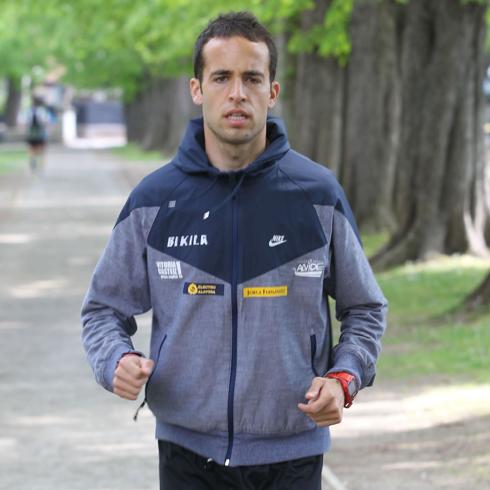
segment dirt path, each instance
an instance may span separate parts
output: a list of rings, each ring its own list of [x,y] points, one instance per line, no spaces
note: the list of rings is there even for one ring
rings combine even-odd
[[[51,148],[44,175],[35,176],[25,175],[12,201],[5,180],[0,180],[0,332],[3,350],[0,363],[0,489],[23,490],[157,490],[157,453],[153,433],[153,418],[145,409],[136,425],[131,418],[136,404],[123,401],[105,392],[96,385],[85,359],[80,340],[79,309],[90,275],[130,188],[149,167],[138,166],[126,171],[106,153]],[[347,411],[344,423],[334,429],[334,450],[324,458],[344,489],[349,490],[382,489],[490,489],[490,387],[470,388],[448,386],[443,383],[435,390],[415,385],[400,387],[380,382],[376,387],[361,393],[355,407]],[[134,343],[144,351],[148,345],[149,321],[147,317],[139,320],[140,329]]]

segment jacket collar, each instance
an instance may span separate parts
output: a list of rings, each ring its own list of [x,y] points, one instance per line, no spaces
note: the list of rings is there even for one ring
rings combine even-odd
[[[217,175],[223,172],[211,165],[206,154],[204,147],[204,138],[203,117],[192,119],[189,123],[187,129],[180,145],[174,162],[184,172],[190,174],[206,174]],[[277,160],[283,157],[290,148],[286,132],[283,121],[280,118],[268,116],[267,121],[267,138],[269,143],[265,150],[249,165],[243,171],[245,175],[256,175],[264,171],[275,164]]]

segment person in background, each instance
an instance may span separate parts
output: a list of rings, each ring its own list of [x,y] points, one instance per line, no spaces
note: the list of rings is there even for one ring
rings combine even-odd
[[[44,167],[45,151],[48,138],[47,132],[48,116],[43,104],[43,100],[39,97],[33,96],[32,101],[32,105],[27,117],[27,131],[26,140],[29,150],[29,163],[31,171],[34,172],[40,170]]]
[[[275,79],[277,51],[270,34],[250,12],[232,12],[211,21],[196,41],[190,92],[193,102],[202,107],[203,118],[191,120],[174,160],[145,178],[133,191],[120,214],[107,247],[97,265],[82,308],[83,344],[99,384],[124,399],[135,400],[145,385],[145,399],[156,418],[161,490],[321,490],[323,455],[330,447],[329,426],[341,422],[344,407],[350,407],[358,390],[373,384],[381,337],[385,329],[387,304],[363,251],[350,206],[333,173],[290,148],[283,121],[267,114],[277,101],[281,86]],[[130,338],[137,328],[134,316],[153,309],[153,324],[149,359],[136,351]],[[336,316],[341,322],[341,340],[333,347],[328,295],[336,299]]]

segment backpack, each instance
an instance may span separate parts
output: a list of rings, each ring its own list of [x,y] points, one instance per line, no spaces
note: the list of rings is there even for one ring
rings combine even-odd
[[[38,116],[36,110],[34,110],[28,130],[28,140],[37,141],[44,141],[46,137],[46,133],[45,128]]]

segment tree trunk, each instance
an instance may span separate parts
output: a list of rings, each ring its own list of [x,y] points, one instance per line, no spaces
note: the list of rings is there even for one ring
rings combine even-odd
[[[471,311],[477,309],[482,306],[486,306],[490,305],[490,272],[480,285],[466,298],[465,302],[465,306],[467,310]]]
[[[127,138],[129,142],[140,144],[144,133],[146,120],[142,118],[142,105],[141,94],[137,94],[130,102],[125,102],[124,108],[125,112],[126,130]]]
[[[487,217],[482,186],[485,169],[483,150],[483,99],[480,94],[483,76],[483,56],[485,29],[485,6],[473,3],[464,4],[458,0],[411,0],[406,7],[402,38],[402,105],[401,122],[402,132],[398,155],[394,202],[398,225],[397,230],[388,246],[375,257],[373,262],[376,267],[388,267],[410,260],[425,258],[432,254],[471,251],[483,254],[487,252],[484,236],[484,228]]]
[[[290,139],[294,148],[308,156],[314,160],[326,165],[338,174],[341,157],[342,126],[343,114],[343,90],[345,71],[333,58],[325,59],[315,54],[302,53],[296,56],[291,67],[294,71],[293,81],[289,80],[286,85],[290,102],[289,109],[285,111]],[[329,0],[318,0],[315,9],[303,12],[300,22],[302,29],[307,30],[323,18],[330,2]]]
[[[288,80],[285,86],[289,103],[285,112],[292,144],[298,150],[316,161],[325,164],[336,173],[346,192],[360,227],[364,230],[394,229],[395,223],[392,211],[392,199],[397,151],[400,135],[400,96],[401,88],[398,62],[397,21],[395,6],[390,2],[381,3],[377,0],[366,0],[356,2],[352,16],[350,30],[352,51],[348,66],[342,66],[332,56],[326,59],[315,53],[297,55],[290,64],[290,69],[294,74],[294,83]],[[306,31],[323,19],[330,2],[326,0],[318,0],[314,10],[302,12],[300,27]]]
[[[21,87],[20,80],[15,77],[7,77],[7,97],[5,105],[5,122],[8,127],[12,128],[17,126],[17,121],[21,103]]]
[[[392,210],[392,200],[397,152],[400,138],[401,86],[399,72],[399,51],[397,31],[397,8],[390,2],[380,2],[375,0],[357,2],[352,15],[350,29],[352,49],[347,70],[345,93],[346,105],[343,132],[342,164],[340,174],[340,180],[346,191],[360,227],[365,231],[374,231],[382,229],[394,230],[395,222]]]
[[[390,0],[359,0],[355,3],[350,26],[352,50],[348,65],[344,68],[331,58],[325,59],[314,53],[297,55],[291,65],[295,74],[293,82],[286,83],[286,88],[295,92],[285,112],[292,142],[295,148],[317,161],[327,163],[337,174],[346,191],[361,229],[370,231],[388,228],[394,232],[392,241],[375,258],[375,266],[385,267],[439,253],[470,252],[486,255],[485,230],[490,210],[488,173],[484,155],[482,80],[484,69],[485,6],[474,2],[465,3],[460,0],[410,0],[406,5]],[[301,28],[308,30],[322,19],[330,1],[317,0],[315,9],[301,14]]]
[[[129,141],[137,142],[144,150],[161,150],[168,154],[174,153],[177,148],[188,120],[192,117],[196,117],[199,113],[198,109],[193,107],[188,88],[188,78],[184,77],[173,79],[147,77],[142,90],[126,107],[127,132]]]

